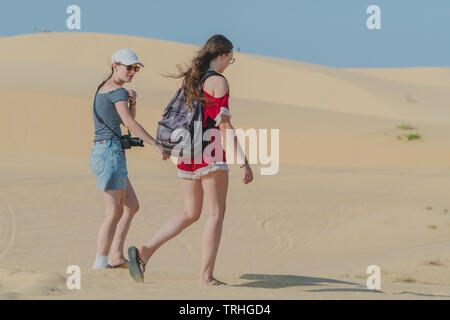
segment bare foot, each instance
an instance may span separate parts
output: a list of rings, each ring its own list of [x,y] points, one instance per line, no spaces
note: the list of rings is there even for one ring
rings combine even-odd
[[[139,257],[147,264],[150,258],[152,257],[156,250],[152,247],[150,247],[145,245],[141,245],[141,246],[136,247],[138,251]]]
[[[226,286],[231,286],[227,284],[214,278],[213,278],[209,280],[199,280],[199,285],[202,286],[217,286],[221,285]]]
[[[144,276],[145,270],[145,268],[148,262],[149,258],[144,259],[144,252],[142,248],[143,247],[137,247],[138,255],[138,256],[144,264],[145,265],[140,264],[140,268],[141,270],[142,276]]]
[[[107,268],[128,268],[129,261],[122,257],[123,258],[116,259],[112,259],[108,264]]]

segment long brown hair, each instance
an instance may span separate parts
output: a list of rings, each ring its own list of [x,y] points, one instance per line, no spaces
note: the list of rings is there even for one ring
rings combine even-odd
[[[233,50],[233,45],[225,36],[218,34],[211,36],[192,60],[191,64],[184,69],[179,65],[176,66],[180,74],[174,75],[168,75],[169,77],[178,78],[185,78],[182,87],[187,106],[192,109],[193,105],[192,104],[193,100],[197,100],[202,103],[206,100],[202,92],[198,87],[201,79],[209,69],[210,63],[213,59],[224,54],[228,54]]]
[[[112,65],[111,68],[111,73],[98,87],[96,93],[98,93],[98,92],[103,85],[111,78],[114,72],[114,69]]]

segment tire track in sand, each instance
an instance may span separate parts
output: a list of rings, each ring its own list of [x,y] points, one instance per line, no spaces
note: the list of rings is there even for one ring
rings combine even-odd
[[[270,235],[273,241],[271,247],[266,249],[265,254],[274,252],[283,253],[291,251],[297,246],[304,247],[309,246],[326,235],[336,221],[335,214],[330,214],[317,216],[316,213],[305,214],[295,213],[286,213],[290,210],[286,208],[263,205],[255,207],[256,212],[252,215],[252,219],[261,230]],[[313,224],[309,223],[312,216],[314,220]]]
[[[287,219],[294,215],[284,213],[281,209],[273,206],[269,207],[265,206],[259,206],[257,209],[258,215],[254,214],[252,218],[263,231],[267,233],[275,240],[275,244],[269,249],[265,251],[267,255],[267,253],[277,251],[277,252],[290,250],[294,244],[292,238],[290,234],[286,233],[284,229],[284,225]],[[265,217],[261,219],[261,213]]]

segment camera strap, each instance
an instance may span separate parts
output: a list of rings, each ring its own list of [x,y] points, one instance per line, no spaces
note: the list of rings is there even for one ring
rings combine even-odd
[[[95,105],[95,101],[94,100],[94,105],[93,107],[95,115],[98,121],[103,124],[109,129],[120,139],[121,139],[121,136],[120,136],[111,128],[106,124],[97,112]]]

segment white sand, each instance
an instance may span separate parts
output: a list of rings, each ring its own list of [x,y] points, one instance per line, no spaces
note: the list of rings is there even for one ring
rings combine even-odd
[[[149,261],[144,285],[133,283],[126,270],[92,271],[91,266],[95,255],[96,235],[104,214],[102,195],[89,168],[89,154],[93,137],[92,100],[95,89],[109,72],[109,56],[119,47],[129,47],[135,51],[146,66],[127,87],[138,92],[138,121],[153,134],[165,106],[179,84],[178,80],[162,77],[160,73],[175,73],[175,64],[186,62],[198,50],[195,46],[136,37],[83,33],[43,33],[3,38],[0,44],[0,93],[3,124],[0,128],[2,147],[0,165],[0,298],[7,299],[400,299],[450,299],[450,202],[447,195],[450,188],[450,111],[449,68],[359,69],[339,69],[235,52],[236,62],[226,72],[231,90],[230,106],[234,128],[280,128],[280,170],[276,176],[260,176],[260,165],[253,165],[256,180],[250,185],[242,185],[238,166],[231,166],[226,219],[215,271],[217,278],[235,285],[231,287],[198,288],[197,283],[200,260],[200,242],[205,216],[166,245]],[[146,242],[168,217],[182,208],[182,194],[175,166],[169,161],[163,162],[149,146],[127,153],[129,175],[139,198],[141,209],[132,224],[125,246]],[[80,265],[82,272],[82,289],[70,291],[65,286],[68,265]],[[368,290],[366,268],[373,264],[381,266],[381,292]],[[407,132],[396,127],[401,124],[411,124],[423,138],[416,142],[396,138]]]

